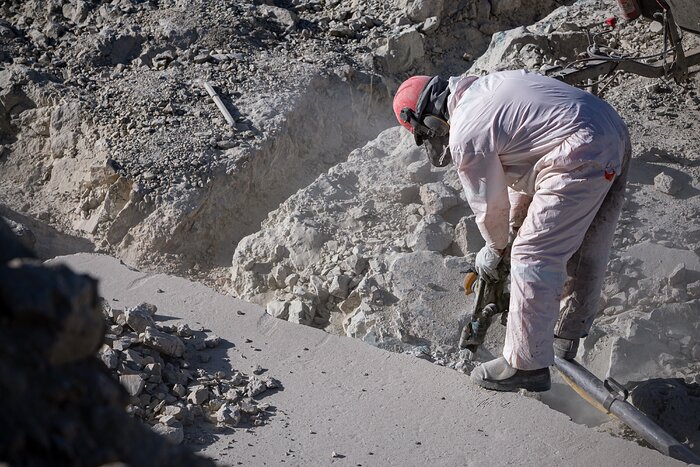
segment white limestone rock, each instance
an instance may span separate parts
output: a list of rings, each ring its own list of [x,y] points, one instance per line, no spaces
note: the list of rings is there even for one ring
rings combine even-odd
[[[193,404],[198,405],[202,404],[208,400],[210,396],[209,391],[206,387],[201,385],[190,387],[190,391],[186,399]]]
[[[368,264],[368,259],[360,255],[352,254],[341,263],[345,268],[347,270],[355,274],[360,274],[364,271]]]
[[[310,277],[309,282],[312,291],[318,298],[321,303],[327,301],[330,295],[328,289],[325,284],[327,284],[322,277],[314,274]]]
[[[276,287],[281,289],[286,287],[285,281],[290,274],[289,270],[285,265],[278,264],[272,268],[271,275],[275,282]]]
[[[109,347],[105,345],[100,351],[98,355],[107,368],[112,369],[110,370],[116,369],[119,361],[119,357],[118,352]]]
[[[423,218],[418,224],[414,232],[407,238],[407,246],[415,251],[424,250],[440,252],[448,248],[452,242],[454,229],[438,215],[430,215]]]
[[[417,22],[424,21],[430,17],[440,17],[444,8],[444,0],[400,0],[399,6],[406,14],[410,19]]]
[[[653,377],[675,377],[675,369],[692,362],[693,343],[700,341],[700,327],[696,326],[700,301],[692,300],[684,303],[665,304],[655,309],[650,313],[637,314],[626,320],[626,331],[623,336],[614,337],[610,351],[609,368],[608,372],[621,382],[644,380]]]
[[[129,308],[124,310],[124,313],[127,325],[133,330],[138,333],[144,332],[147,327],[155,327],[155,322],[152,316],[146,309],[139,307]]]
[[[176,445],[181,444],[184,440],[184,428],[181,426],[170,426],[160,423],[159,423],[152,426],[151,429],[155,432],[162,436],[166,439],[171,443]]]
[[[288,310],[288,321],[294,323],[306,325],[310,325],[312,322],[315,314],[315,310],[308,304],[300,300],[293,300],[289,303]]]
[[[431,165],[429,161],[425,159],[421,159],[420,161],[413,162],[406,167],[406,171],[408,175],[409,180],[418,183],[426,183],[433,180],[431,169]]]
[[[687,273],[685,263],[680,263],[672,270],[668,277],[668,282],[670,286],[680,288],[685,288],[687,284],[687,278],[686,280]]]
[[[345,319],[344,324],[345,331],[347,336],[357,338],[364,340],[368,340],[375,324],[376,318],[368,314],[368,310],[363,307]]]
[[[279,319],[286,320],[289,318],[289,302],[281,300],[271,300],[266,306],[266,312],[272,316]]]
[[[119,375],[119,381],[126,390],[130,396],[139,396],[142,392],[145,386],[145,382],[140,374],[132,374],[128,375]]]
[[[393,74],[408,70],[417,60],[423,57],[425,53],[422,35],[414,29],[410,29],[402,32],[395,36],[388,37],[386,44],[378,48],[375,52],[376,56],[380,61],[386,73]]]
[[[420,186],[420,197],[427,214],[442,214],[449,209],[462,203],[457,193],[442,182],[436,182]]]
[[[681,191],[683,187],[681,182],[674,176],[665,172],[660,172],[654,179],[654,188],[658,191],[672,196],[677,194]]]
[[[231,427],[237,427],[241,420],[241,413],[240,409],[236,406],[228,403],[223,403],[220,408],[216,411],[215,416],[217,423],[224,424]]]
[[[379,285],[377,281],[377,276],[369,275],[362,278],[362,279],[345,300],[338,305],[341,311],[346,314],[350,314],[363,303],[370,305],[385,305],[382,301],[382,294],[386,292]]]
[[[426,19],[423,24],[422,28],[422,32],[426,34],[426,35],[430,35],[434,33],[439,29],[440,24],[440,20],[438,16],[433,16]]]
[[[523,62],[520,52],[527,46],[531,46],[543,50],[549,50],[550,47],[546,36],[535,34],[528,30],[528,28],[522,26],[506,31],[496,32],[492,37],[488,50],[476,60],[470,69],[468,73],[477,75],[494,71],[505,68],[514,69],[524,65],[532,65]],[[532,66],[526,66],[526,68],[532,68]]]
[[[485,244],[485,242],[479,231],[475,221],[475,215],[462,217],[455,227],[454,232],[454,243],[457,249],[456,253],[465,256],[474,257]]]
[[[147,327],[143,333],[139,337],[142,342],[147,346],[152,348],[162,353],[172,357],[181,357],[186,349],[183,341],[175,335],[171,335],[158,330],[152,327]]]
[[[333,279],[330,285],[329,290],[330,295],[338,298],[343,299],[347,298],[349,291],[349,286],[351,278],[345,275],[336,275]]]

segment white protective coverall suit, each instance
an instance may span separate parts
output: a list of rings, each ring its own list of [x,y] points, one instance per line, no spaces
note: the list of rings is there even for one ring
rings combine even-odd
[[[586,335],[598,310],[599,297],[615,228],[624,199],[624,190],[631,149],[627,128],[616,112],[606,103],[597,97],[551,78],[523,71],[505,71],[478,78],[464,77],[450,79],[451,96],[448,102],[450,130],[449,145],[460,179],[482,235],[490,247],[501,250],[507,246],[512,227],[519,228],[511,249],[511,297],[503,356],[512,367],[524,370],[534,370],[552,365],[554,360],[553,345],[554,336],[575,340]]]

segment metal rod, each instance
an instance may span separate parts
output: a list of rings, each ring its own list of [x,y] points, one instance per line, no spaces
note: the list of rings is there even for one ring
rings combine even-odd
[[[235,121],[224,104],[220,97],[213,88],[208,82],[202,81],[201,83],[210,96],[212,98],[216,105],[223,115],[230,127],[235,127]]]
[[[668,28],[671,40],[671,44],[675,51],[676,55],[675,68],[673,72],[677,82],[685,82],[687,79],[687,65],[683,48],[673,15],[670,9],[666,10],[667,20],[664,26]]]
[[[632,429],[659,451],[664,454],[687,463],[700,465],[700,457],[684,445],[679,442],[639,410],[619,396],[606,388],[604,383],[597,378],[579,363],[555,357],[555,365],[569,385],[594,406],[605,413],[613,415]]]

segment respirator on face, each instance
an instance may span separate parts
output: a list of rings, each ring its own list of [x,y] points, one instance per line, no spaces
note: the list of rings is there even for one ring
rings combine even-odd
[[[435,114],[445,114],[437,109],[446,109],[446,103],[449,92],[446,81],[436,75],[426,86],[419,97],[415,111],[407,107],[402,109],[400,113],[401,119],[412,126],[415,141],[417,145],[423,145],[425,149],[431,164],[437,167],[444,167],[452,160],[449,148],[449,123]]]

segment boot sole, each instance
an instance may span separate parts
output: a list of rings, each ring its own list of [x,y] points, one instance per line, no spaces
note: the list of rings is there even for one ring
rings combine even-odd
[[[509,382],[508,380],[498,381],[494,381],[478,379],[472,379],[473,383],[481,387],[492,390],[504,392],[516,392],[522,389],[532,392],[543,392],[548,391],[551,387],[551,380],[548,376],[547,380],[526,382],[522,381],[515,381]]]

